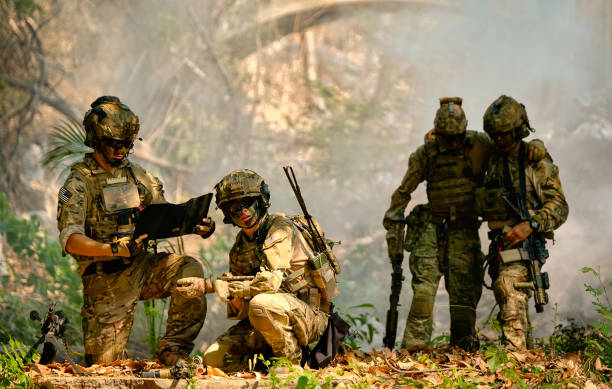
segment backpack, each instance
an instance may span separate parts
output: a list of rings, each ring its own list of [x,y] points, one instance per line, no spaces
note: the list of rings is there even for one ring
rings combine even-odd
[[[307,219],[302,215],[299,214],[288,217],[298,229],[313,252],[313,256],[309,258],[309,263],[310,273],[315,284],[321,293],[322,300],[329,302],[339,295],[339,292],[337,284],[336,275],[340,273],[340,266],[338,261],[332,250],[334,241],[327,240],[317,221],[313,217],[311,220],[315,230],[322,239],[324,243],[324,251],[316,248],[320,246],[316,242],[317,236],[312,235]]]

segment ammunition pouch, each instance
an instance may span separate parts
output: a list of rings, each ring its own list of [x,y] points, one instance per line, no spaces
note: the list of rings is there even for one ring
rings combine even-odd
[[[323,253],[318,253],[309,258],[309,271],[313,281],[319,290],[323,301],[329,302],[339,295],[336,278],[336,274],[333,269],[328,258],[327,252]]]

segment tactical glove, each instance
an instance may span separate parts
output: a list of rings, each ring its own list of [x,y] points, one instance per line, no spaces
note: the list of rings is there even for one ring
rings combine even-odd
[[[228,282],[221,280],[215,280],[214,283],[214,288],[221,301],[225,302],[229,302],[229,291]]]
[[[537,162],[543,159],[547,156],[548,152],[544,144],[540,139],[534,139],[528,143],[528,157],[530,161]]]
[[[216,226],[216,222],[210,217],[208,218],[203,220],[202,224],[198,225],[195,226],[194,232],[199,235],[204,239],[208,238],[209,237],[214,233]]]
[[[125,237],[118,240],[110,243],[112,254],[115,256],[125,257],[127,258],[135,256],[140,253],[144,251],[145,245],[144,241],[148,235],[143,235],[135,239],[129,237]]]
[[[404,245],[404,222],[394,222],[387,231],[386,238],[389,258],[393,260],[395,258],[399,255],[403,255]]]
[[[242,299],[251,297],[250,291],[250,287],[251,281],[232,281],[228,283],[229,295],[235,298]]]
[[[207,293],[214,293],[214,287],[211,279],[206,279],[199,277],[185,277],[187,278],[182,278],[177,281],[176,291],[182,296],[190,299],[199,297]]]

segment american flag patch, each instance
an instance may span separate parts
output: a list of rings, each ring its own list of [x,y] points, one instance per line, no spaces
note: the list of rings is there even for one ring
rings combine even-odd
[[[64,203],[67,203],[70,199],[72,197],[72,193],[64,187],[62,187],[59,192],[59,200]]]

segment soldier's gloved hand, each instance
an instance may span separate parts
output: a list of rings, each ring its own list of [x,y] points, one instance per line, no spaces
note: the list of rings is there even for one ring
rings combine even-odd
[[[250,291],[250,287],[251,281],[232,281],[228,283],[229,295],[235,298],[242,299],[251,297]]]
[[[386,236],[387,245],[389,258],[394,258],[399,255],[403,255],[404,235],[404,222],[394,222],[387,231]]]
[[[535,162],[539,161],[543,159],[547,156],[547,150],[544,144],[540,139],[534,139],[528,143],[528,156],[529,160]]]
[[[214,283],[214,289],[217,294],[221,300],[221,301],[225,302],[229,302],[229,295],[230,297],[229,291],[228,282],[221,280],[215,280]]]
[[[424,137],[424,142],[428,142],[427,141],[434,138],[435,134],[435,128],[427,132]]]
[[[202,219],[202,224],[198,225],[195,226],[194,232],[199,235],[204,239],[208,238],[209,237],[214,233],[216,227],[215,223],[211,215],[211,217]]]
[[[207,293],[214,293],[214,287],[211,279],[206,279],[199,277],[187,277],[177,280],[176,291],[182,296],[190,299],[199,297]]]
[[[111,251],[114,256],[128,257],[132,257],[144,251],[145,245],[145,240],[149,235],[145,234],[137,238],[133,239],[129,237],[125,237],[118,240],[110,243]]]

